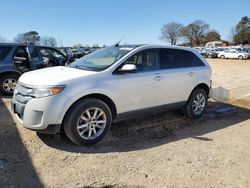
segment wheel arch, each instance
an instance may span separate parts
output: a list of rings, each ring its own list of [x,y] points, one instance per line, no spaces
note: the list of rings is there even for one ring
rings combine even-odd
[[[15,74],[13,75],[21,76],[21,74],[19,72],[15,71],[4,71],[6,72],[1,72],[0,75],[0,77],[10,74]]]
[[[80,102],[82,100],[88,98],[93,98],[98,99],[102,101],[108,105],[111,111],[113,121],[115,119],[117,115],[117,111],[116,106],[112,99],[109,97],[103,94],[98,93],[94,93],[92,94],[88,94],[78,99],[70,105],[68,109],[67,109],[65,114],[64,115],[62,123],[62,125],[67,114],[73,106]]]
[[[204,89],[206,91],[207,95],[209,95],[210,87],[205,83],[199,83],[192,91],[191,93],[198,88]],[[190,93],[190,95],[191,95],[191,94]]]

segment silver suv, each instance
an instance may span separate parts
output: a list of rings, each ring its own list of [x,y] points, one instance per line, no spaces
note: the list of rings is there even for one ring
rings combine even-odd
[[[15,89],[12,104],[13,110],[17,118],[21,123],[26,128],[45,133],[58,133],[62,130],[64,130],[68,138],[75,143],[80,145],[85,144],[93,144],[101,140],[107,132],[114,121],[118,121],[133,117],[137,114],[149,112],[156,112],[163,109],[171,109],[182,108],[186,115],[192,118],[197,118],[202,115],[206,107],[210,86],[211,68],[201,55],[189,48],[174,47],[155,45],[131,45],[121,46],[118,45],[98,50],[76,61],[65,67],[59,67],[47,68],[26,73],[21,76]]]

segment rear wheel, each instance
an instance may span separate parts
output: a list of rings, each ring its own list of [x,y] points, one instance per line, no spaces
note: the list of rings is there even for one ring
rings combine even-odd
[[[206,91],[203,89],[199,88],[195,90],[194,90],[190,96],[188,101],[185,107],[185,113],[188,117],[193,118],[197,118],[201,117],[201,116],[204,112],[206,108],[207,103],[207,99],[208,97]]]
[[[244,57],[240,55],[238,58],[240,60],[244,59],[242,58]]]
[[[76,144],[81,145],[89,145],[94,144],[101,140],[105,135],[108,131],[110,127],[112,122],[112,118],[110,108],[102,101],[97,99],[91,98],[87,98],[80,101],[73,106],[66,115],[64,122],[64,129],[67,136],[70,140]]]
[[[2,76],[0,79],[0,93],[4,95],[9,95],[7,96],[13,95],[14,90],[18,80],[19,76],[15,74],[9,74]]]
[[[221,59],[225,59],[225,56],[223,55],[220,56]]]

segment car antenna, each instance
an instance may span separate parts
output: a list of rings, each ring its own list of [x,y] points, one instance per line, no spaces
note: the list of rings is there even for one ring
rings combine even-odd
[[[112,46],[116,46],[115,47],[119,46],[120,42],[124,39],[125,35],[123,35],[119,41]]]

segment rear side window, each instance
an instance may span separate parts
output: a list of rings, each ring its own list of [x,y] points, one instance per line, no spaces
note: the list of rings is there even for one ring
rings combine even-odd
[[[193,53],[185,50],[175,49],[160,49],[160,55],[161,69],[168,69],[179,68],[183,68],[199,66],[204,66],[204,63]]]
[[[161,69],[165,69],[180,68],[186,67],[186,63],[185,54],[182,50],[172,49],[162,49],[161,48],[160,53]]]
[[[198,57],[193,53],[189,51],[185,51],[188,62],[187,60],[188,64],[188,66],[191,67],[201,66],[205,66],[201,59]]]
[[[0,60],[2,60],[7,56],[11,49],[11,47],[9,46],[0,46]]]

